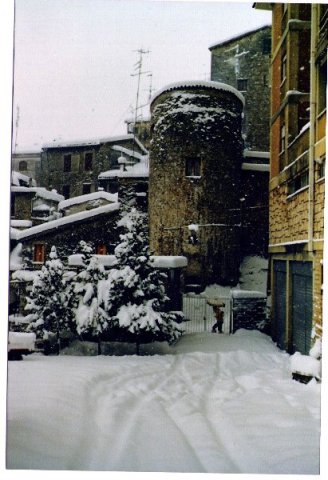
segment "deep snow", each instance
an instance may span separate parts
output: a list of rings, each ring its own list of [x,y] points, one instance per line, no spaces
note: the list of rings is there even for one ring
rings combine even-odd
[[[67,469],[131,471],[290,474],[317,474],[319,469],[320,409],[320,385],[314,381],[306,385],[291,379],[291,357],[277,348],[270,338],[258,332],[241,330],[232,336],[208,333],[184,335],[174,347],[163,344],[150,344],[152,356],[70,356],[48,357],[38,354],[29,355],[21,362],[8,362],[8,403],[7,466],[11,469]]]

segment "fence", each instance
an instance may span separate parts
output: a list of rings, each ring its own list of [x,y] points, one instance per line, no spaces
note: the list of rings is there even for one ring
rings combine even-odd
[[[213,307],[208,303],[209,299],[191,294],[185,294],[183,297],[183,312],[187,320],[185,324],[185,333],[192,333],[211,332],[212,328],[216,321],[213,309]],[[225,304],[224,311],[224,316],[223,333],[230,334],[231,314],[231,301],[230,297],[223,297],[219,299]]]

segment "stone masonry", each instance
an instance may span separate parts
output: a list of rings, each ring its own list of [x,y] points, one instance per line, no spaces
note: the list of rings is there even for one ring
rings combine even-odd
[[[170,86],[155,97],[151,105],[152,121],[152,140],[150,153],[149,202],[150,245],[153,252],[160,255],[184,255],[188,257],[188,263],[186,283],[207,284],[211,282],[219,282],[223,284],[234,284],[238,279],[240,259],[240,228],[239,217],[236,212],[240,205],[240,184],[242,153],[241,120],[243,97],[234,88],[215,82],[188,82]]]

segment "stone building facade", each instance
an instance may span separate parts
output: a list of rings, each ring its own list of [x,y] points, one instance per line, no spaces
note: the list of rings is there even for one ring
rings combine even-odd
[[[17,152],[12,154],[12,170],[20,173],[26,176],[35,180],[38,186],[40,184],[40,179],[41,157],[41,152]]]
[[[214,82],[183,82],[167,86],[154,96],[151,106],[151,118],[152,140],[150,152],[149,201],[150,249],[157,255],[185,255],[188,259],[188,266],[186,272],[186,283],[203,285],[216,282],[228,285],[235,285],[239,275],[241,230],[240,225],[240,186],[243,145],[241,133],[242,114],[244,99],[238,91],[227,85]]]
[[[211,53],[211,80],[225,83],[231,85],[242,93],[245,99],[245,106],[243,114],[243,132],[246,149],[256,151],[269,151],[270,90],[270,69],[271,47],[271,26],[265,26],[211,46],[209,49]]]
[[[322,337],[323,267],[326,134],[327,43],[328,5],[311,4],[279,3],[272,4],[256,3],[255,8],[271,9],[273,15],[272,48],[271,150],[269,196],[270,236],[269,243],[272,301],[272,335],[279,347],[290,352],[298,351],[307,355],[316,338]]]
[[[121,136],[81,142],[71,142],[46,146],[42,149],[41,160],[41,185],[51,189],[55,189],[67,198],[95,192],[98,188],[98,177],[101,172],[111,169],[120,169],[119,159],[122,155],[122,149],[126,149],[140,155],[146,155],[147,151],[137,138],[131,134]],[[135,162],[139,161],[135,158]]]

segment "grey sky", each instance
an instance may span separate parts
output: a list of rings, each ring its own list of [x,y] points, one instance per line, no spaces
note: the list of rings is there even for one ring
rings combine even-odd
[[[18,105],[20,114],[17,135],[17,151],[39,150],[43,144],[58,140],[98,138],[126,133],[125,119],[133,115],[131,108],[135,106],[137,78],[131,76],[139,56],[134,50],[141,48],[149,49],[150,53],[144,56],[144,70],[152,72],[152,84],[156,90],[169,83],[181,80],[209,79],[210,69],[210,54],[208,47],[214,43],[269,23],[271,19],[271,13],[252,9],[252,2],[190,1],[124,0],[16,0],[14,100],[14,122]],[[148,99],[151,78],[143,75],[141,87],[141,104]]]

